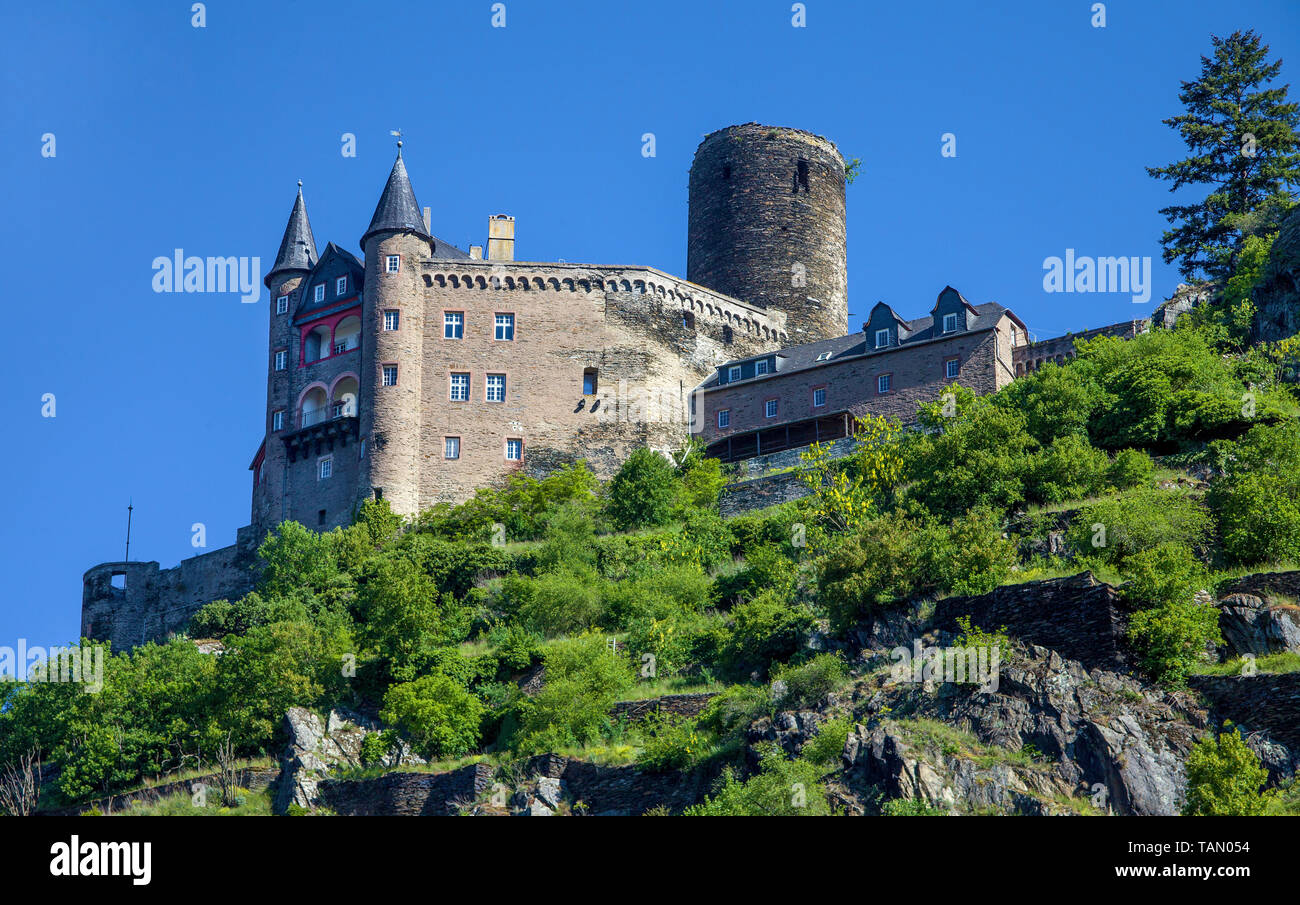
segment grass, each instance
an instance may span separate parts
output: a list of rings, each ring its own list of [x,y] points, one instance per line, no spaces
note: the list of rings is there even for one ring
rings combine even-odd
[[[1289,652],[1280,652],[1255,658],[1255,668],[1259,674],[1268,674],[1273,675],[1300,672],[1300,654]],[[1235,658],[1220,664],[1200,664],[1192,670],[1194,674],[1202,675],[1223,676],[1244,675],[1245,659]]]
[[[655,698],[667,695],[686,694],[723,691],[727,686],[723,683],[713,680],[703,680],[692,677],[666,677],[640,683],[624,692],[618,697],[618,701],[629,701]]]
[[[240,788],[237,792],[239,803],[234,807],[226,807],[219,804],[219,793],[210,789],[206,806],[195,805],[191,794],[181,792],[166,796],[152,802],[140,802],[119,812],[115,812],[115,816],[271,816],[271,800],[269,790],[254,793]],[[93,810],[87,814],[98,815],[99,811]]]
[[[973,734],[938,721],[926,718],[898,720],[896,724],[909,741],[919,746],[938,750],[946,756],[972,760],[982,767],[986,768],[1000,764],[1037,769],[1046,765],[1043,756],[1028,746],[1016,750],[983,744]]]

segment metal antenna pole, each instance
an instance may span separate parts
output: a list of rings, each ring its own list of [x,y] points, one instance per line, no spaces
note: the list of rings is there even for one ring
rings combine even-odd
[[[130,501],[128,507],[128,521],[126,537],[126,552],[125,561],[129,562],[129,552],[130,540],[131,522],[133,507],[133,501]]]

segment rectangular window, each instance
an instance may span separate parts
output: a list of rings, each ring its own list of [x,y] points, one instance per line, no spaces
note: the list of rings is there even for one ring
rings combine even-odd
[[[889,346],[890,331],[887,329],[876,330],[875,345],[876,348],[881,348]]]
[[[398,379],[398,367],[396,364],[382,365],[382,386],[396,386]]]
[[[274,354],[274,370],[279,371],[285,370],[287,367],[287,350],[282,349],[276,351]]]
[[[878,394],[885,394],[890,391],[892,382],[892,375],[888,374],[878,376],[877,381],[877,390]]]
[[[826,388],[816,388],[813,392],[813,407],[823,407],[826,403]]]
[[[506,391],[506,376],[498,374],[490,374],[486,376],[486,386],[485,401],[490,402],[504,402]]]
[[[509,461],[520,461],[522,458],[522,439],[507,439],[505,447],[505,458]]]
[[[598,374],[597,369],[592,368],[584,369],[583,378],[583,396],[596,395],[598,384]]]
[[[741,379],[742,370],[740,366],[732,366],[728,368],[728,382],[735,381]]]
[[[955,378],[959,376],[960,364],[960,360],[955,358],[945,361],[945,376],[948,378]]]
[[[342,296],[346,292],[347,286],[347,276],[336,278],[336,295]]]
[[[397,331],[399,328],[400,318],[400,314],[399,310],[385,310],[383,316],[383,329],[386,331]]]
[[[450,376],[450,401],[468,401],[470,390],[470,374],[466,372],[464,373],[452,373]]]
[[[444,312],[444,339],[462,339],[464,330],[464,316],[463,312]]]
[[[395,273],[399,272],[400,264],[400,255],[388,255],[386,258],[386,266],[385,268],[387,273]]]
[[[325,288],[324,284],[317,284],[314,288],[314,299],[317,303],[323,301],[325,296]]]
[[[499,313],[495,315],[495,339],[502,341],[513,341],[514,337],[514,315]]]
[[[318,462],[318,478],[322,480],[330,478],[332,474],[332,456],[327,456],[322,458]]]
[[[769,362],[765,359],[756,361],[755,366],[755,370],[756,376],[760,375],[764,375],[768,373]]]
[[[729,427],[730,419],[730,410],[720,410],[717,414],[717,422],[719,428],[725,428]]]
[[[943,325],[942,329],[943,333],[949,333],[957,330],[957,313],[950,313],[943,316]]]
[[[284,417],[285,413],[282,409],[277,411],[273,412],[272,419],[272,431],[279,431],[283,429],[284,425]]]
[[[458,459],[460,455],[460,437],[445,437],[445,443],[444,458],[450,460]]]
[[[283,314],[287,312],[288,308],[288,295],[283,295],[276,298],[276,314]]]
[[[346,341],[335,342],[333,346],[333,354],[340,355],[347,351],[347,346]]]
[[[764,406],[764,413],[766,418],[773,418],[777,416],[778,408],[778,401],[774,399],[770,400],[766,400]]]

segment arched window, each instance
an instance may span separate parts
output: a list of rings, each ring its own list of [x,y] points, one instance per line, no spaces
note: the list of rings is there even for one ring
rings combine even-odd
[[[311,387],[303,396],[300,405],[298,424],[300,428],[308,427],[326,420],[328,413],[328,401],[325,389],[319,385]]]
[[[306,335],[303,346],[303,361],[307,363],[315,362],[328,355],[330,338],[330,331],[327,326],[322,325],[313,329]]]
[[[333,354],[340,354],[358,348],[360,343],[361,322],[359,316],[348,316],[339,321],[334,328],[333,349]]]
[[[359,384],[357,378],[348,375],[339,379],[335,384],[332,392],[331,407],[331,417],[356,417],[358,409]]]

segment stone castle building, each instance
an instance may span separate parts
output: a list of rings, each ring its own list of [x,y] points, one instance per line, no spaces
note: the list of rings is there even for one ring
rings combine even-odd
[[[113,562],[95,566],[84,575],[82,635],[127,647],[179,630],[204,603],[251,590],[256,546],[283,519],[321,530],[348,523],[363,500],[383,497],[397,513],[412,515],[439,502],[458,502],[516,472],[541,474],[580,459],[607,478],[634,448],[678,449],[696,432],[727,460],[846,434],[855,414],[876,410],[905,417],[952,379],[990,393],[1025,371],[1026,329],[1016,316],[996,302],[974,305],[947,287],[928,317],[905,321],[882,302],[859,333],[848,333],[845,161],[832,142],[803,131],[749,123],[718,130],[702,140],[689,173],[687,279],[649,267],[530,261],[516,250],[514,218],[491,215],[485,247],[457,248],[435,236],[433,211],[419,206],[400,146],[356,256],[340,244],[316,245],[300,183],[266,286],[269,291],[266,396],[252,472],[251,518],[234,543],[163,571],[157,562]]]

